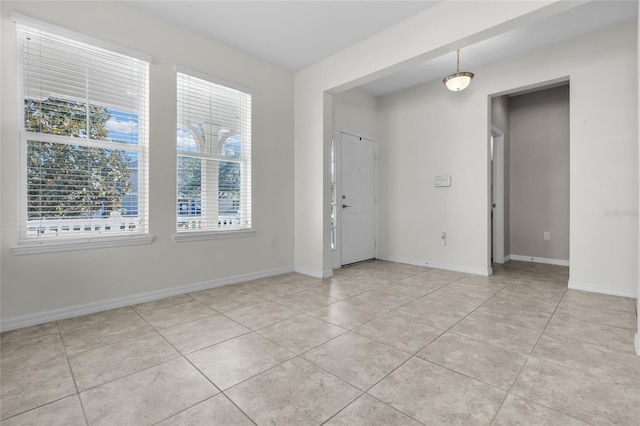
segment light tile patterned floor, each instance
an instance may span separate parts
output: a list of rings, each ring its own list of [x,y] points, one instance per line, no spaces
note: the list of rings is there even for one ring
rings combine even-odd
[[[636,311],[632,299],[567,290],[568,268],[523,262],[494,265],[494,276],[485,277],[382,261],[370,261],[340,269],[330,281],[289,274],[189,294],[124,308],[3,333],[1,337],[1,425],[249,425],[256,424],[301,425],[585,425],[637,425],[640,418],[640,358],[633,353]]]

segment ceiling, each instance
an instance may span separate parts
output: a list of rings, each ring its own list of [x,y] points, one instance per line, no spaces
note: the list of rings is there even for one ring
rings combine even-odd
[[[637,19],[638,9],[637,1],[610,1],[593,1],[554,16],[485,40],[461,49],[461,71],[471,71],[485,65],[531,50],[549,45],[617,24],[632,19]],[[380,96],[406,89],[430,81],[438,79],[455,72],[456,60],[455,51],[431,60],[360,87],[373,95]]]
[[[360,41],[434,5],[440,1],[415,0],[411,1],[314,1],[308,0],[286,1],[186,1],[130,1],[129,4],[159,18],[173,22],[281,67],[295,72]],[[637,18],[637,0],[594,0],[557,15],[463,48],[461,52],[461,70],[470,71],[489,63],[629,20]],[[376,96],[388,94],[443,77],[455,71],[455,51],[373,82],[362,85],[363,89]]]
[[[180,1],[132,1],[130,4],[160,18],[168,20],[289,70],[295,72],[356,43],[440,2],[417,0],[411,1],[313,1],[309,0],[285,1],[242,1],[184,0]]]

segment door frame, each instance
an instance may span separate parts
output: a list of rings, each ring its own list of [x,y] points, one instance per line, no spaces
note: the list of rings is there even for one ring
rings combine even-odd
[[[505,262],[504,241],[504,225],[505,219],[504,215],[505,209],[504,202],[505,160],[504,133],[492,124],[491,129],[491,136],[493,140],[492,173],[492,196],[489,203],[489,211],[493,213],[491,225],[492,231],[491,240],[492,254],[493,262],[501,264]],[[494,209],[492,205],[495,199],[498,201]]]
[[[341,154],[342,147],[341,140],[342,134],[344,134],[359,138],[366,139],[373,143],[374,151],[374,180],[373,184],[374,200],[374,231],[375,249],[376,259],[378,254],[377,235],[378,228],[377,217],[377,188],[378,170],[377,165],[378,159],[377,144],[374,138],[358,135],[352,132],[341,130],[335,130],[333,139],[335,150],[334,154],[335,168],[335,177],[336,181],[335,186],[336,199],[335,236],[335,249],[332,250],[332,269],[340,269],[342,266],[342,208],[338,208],[341,204],[340,194],[342,193],[342,152]]]

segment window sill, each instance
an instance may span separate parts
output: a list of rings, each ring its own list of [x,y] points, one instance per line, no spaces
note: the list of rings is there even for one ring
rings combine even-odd
[[[49,253],[103,248],[149,244],[153,241],[154,237],[150,235],[133,235],[132,236],[98,237],[84,239],[61,241],[44,241],[27,242],[10,249],[14,255],[23,255]]]
[[[252,229],[244,229],[240,230],[216,231],[186,231],[177,233],[173,235],[174,242],[178,243],[196,241],[213,240],[217,239],[238,238],[254,236],[255,231]]]

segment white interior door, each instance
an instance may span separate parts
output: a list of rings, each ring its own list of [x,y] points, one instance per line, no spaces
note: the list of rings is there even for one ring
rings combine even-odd
[[[341,132],[341,193],[338,197],[337,204],[341,211],[341,248],[343,265],[374,258],[376,254],[375,239],[375,191],[374,187],[375,173],[375,150],[373,141]]]

